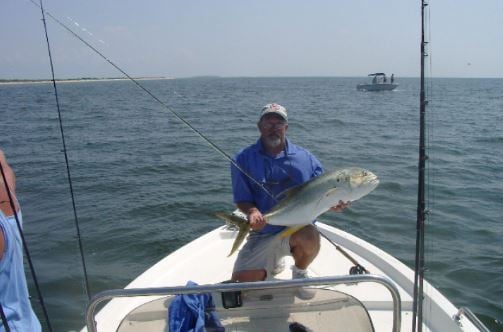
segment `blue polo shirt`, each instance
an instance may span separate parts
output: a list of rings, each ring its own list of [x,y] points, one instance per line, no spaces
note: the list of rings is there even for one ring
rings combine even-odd
[[[242,150],[235,156],[234,160],[239,166],[271,192],[275,197],[288,188],[299,185],[314,177],[323,173],[323,169],[321,163],[307,150],[292,143],[286,138],[286,150],[274,157],[268,155],[260,139],[256,143]],[[247,202],[252,203],[264,214],[268,212],[278,201],[270,197],[261,187],[251,180],[233,165],[231,165],[231,172],[234,202],[239,203]],[[267,225],[259,232],[264,233],[278,233],[286,227],[281,226]]]
[[[14,332],[28,331],[32,332],[41,331],[41,326],[32,309],[29,298],[23,263],[23,252],[21,239],[14,216],[6,217],[0,210],[0,228],[3,234],[5,241],[5,248],[3,256],[0,260],[0,301],[7,319],[10,330]],[[6,331],[4,326],[0,323],[0,331]],[[22,219],[20,211],[18,215],[21,225]]]

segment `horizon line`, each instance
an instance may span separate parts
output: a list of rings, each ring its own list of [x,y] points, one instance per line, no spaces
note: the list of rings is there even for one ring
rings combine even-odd
[[[205,78],[209,79],[214,78],[220,78],[224,79],[229,78],[366,78],[369,76],[320,76],[316,75],[312,76],[310,75],[306,76],[292,75],[268,76],[250,76],[252,75],[234,76],[208,75],[195,75],[191,76],[182,76],[178,77],[172,76],[143,76],[131,77],[136,80],[163,80],[182,79]],[[56,78],[55,82],[66,82],[99,81],[109,81],[132,80],[127,77],[69,77],[67,78]],[[51,78],[0,78],[0,84],[13,83],[49,83],[53,81]],[[485,77],[449,76],[430,76],[426,78],[451,79],[502,79],[503,77]],[[404,78],[406,79],[415,78],[419,79],[419,76],[398,76],[398,78]],[[397,77],[395,74],[395,80]]]

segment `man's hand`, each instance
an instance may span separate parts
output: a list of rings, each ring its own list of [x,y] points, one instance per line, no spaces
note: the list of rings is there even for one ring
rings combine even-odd
[[[335,206],[333,206],[329,209],[335,212],[341,212],[348,207],[349,207],[350,203],[349,201],[345,203],[343,201],[339,201],[339,203]]]
[[[266,224],[266,222],[262,214],[258,209],[254,208],[253,208],[249,210],[248,216],[248,220],[250,224],[251,229],[255,231],[258,231],[264,228]]]

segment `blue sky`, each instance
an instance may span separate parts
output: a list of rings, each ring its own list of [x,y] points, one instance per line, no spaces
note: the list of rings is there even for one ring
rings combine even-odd
[[[420,1],[398,0],[331,0],[309,1],[287,0],[176,0],[146,0],[142,1],[122,0],[44,0],[45,9],[74,30],[132,76],[146,76],[186,77],[204,75],[235,76],[361,76],[378,71],[393,73],[398,77],[415,77],[419,75]],[[430,0],[429,31],[432,77],[503,77],[503,0]],[[28,0],[0,0],[0,78],[49,78],[50,71],[40,10]],[[121,75],[107,63],[48,18],[48,27],[57,78],[86,77],[116,77]]]

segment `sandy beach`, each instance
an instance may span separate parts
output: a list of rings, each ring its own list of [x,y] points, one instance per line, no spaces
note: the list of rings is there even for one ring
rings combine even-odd
[[[92,78],[88,79],[56,79],[56,83],[73,83],[92,82],[96,82],[119,81],[126,81],[131,80],[128,78]],[[6,80],[4,81],[0,81],[0,85],[10,85],[33,84],[43,84],[52,83],[52,80],[14,80],[10,81]],[[165,80],[174,79],[174,77],[141,77],[137,78],[134,78],[134,80]]]

